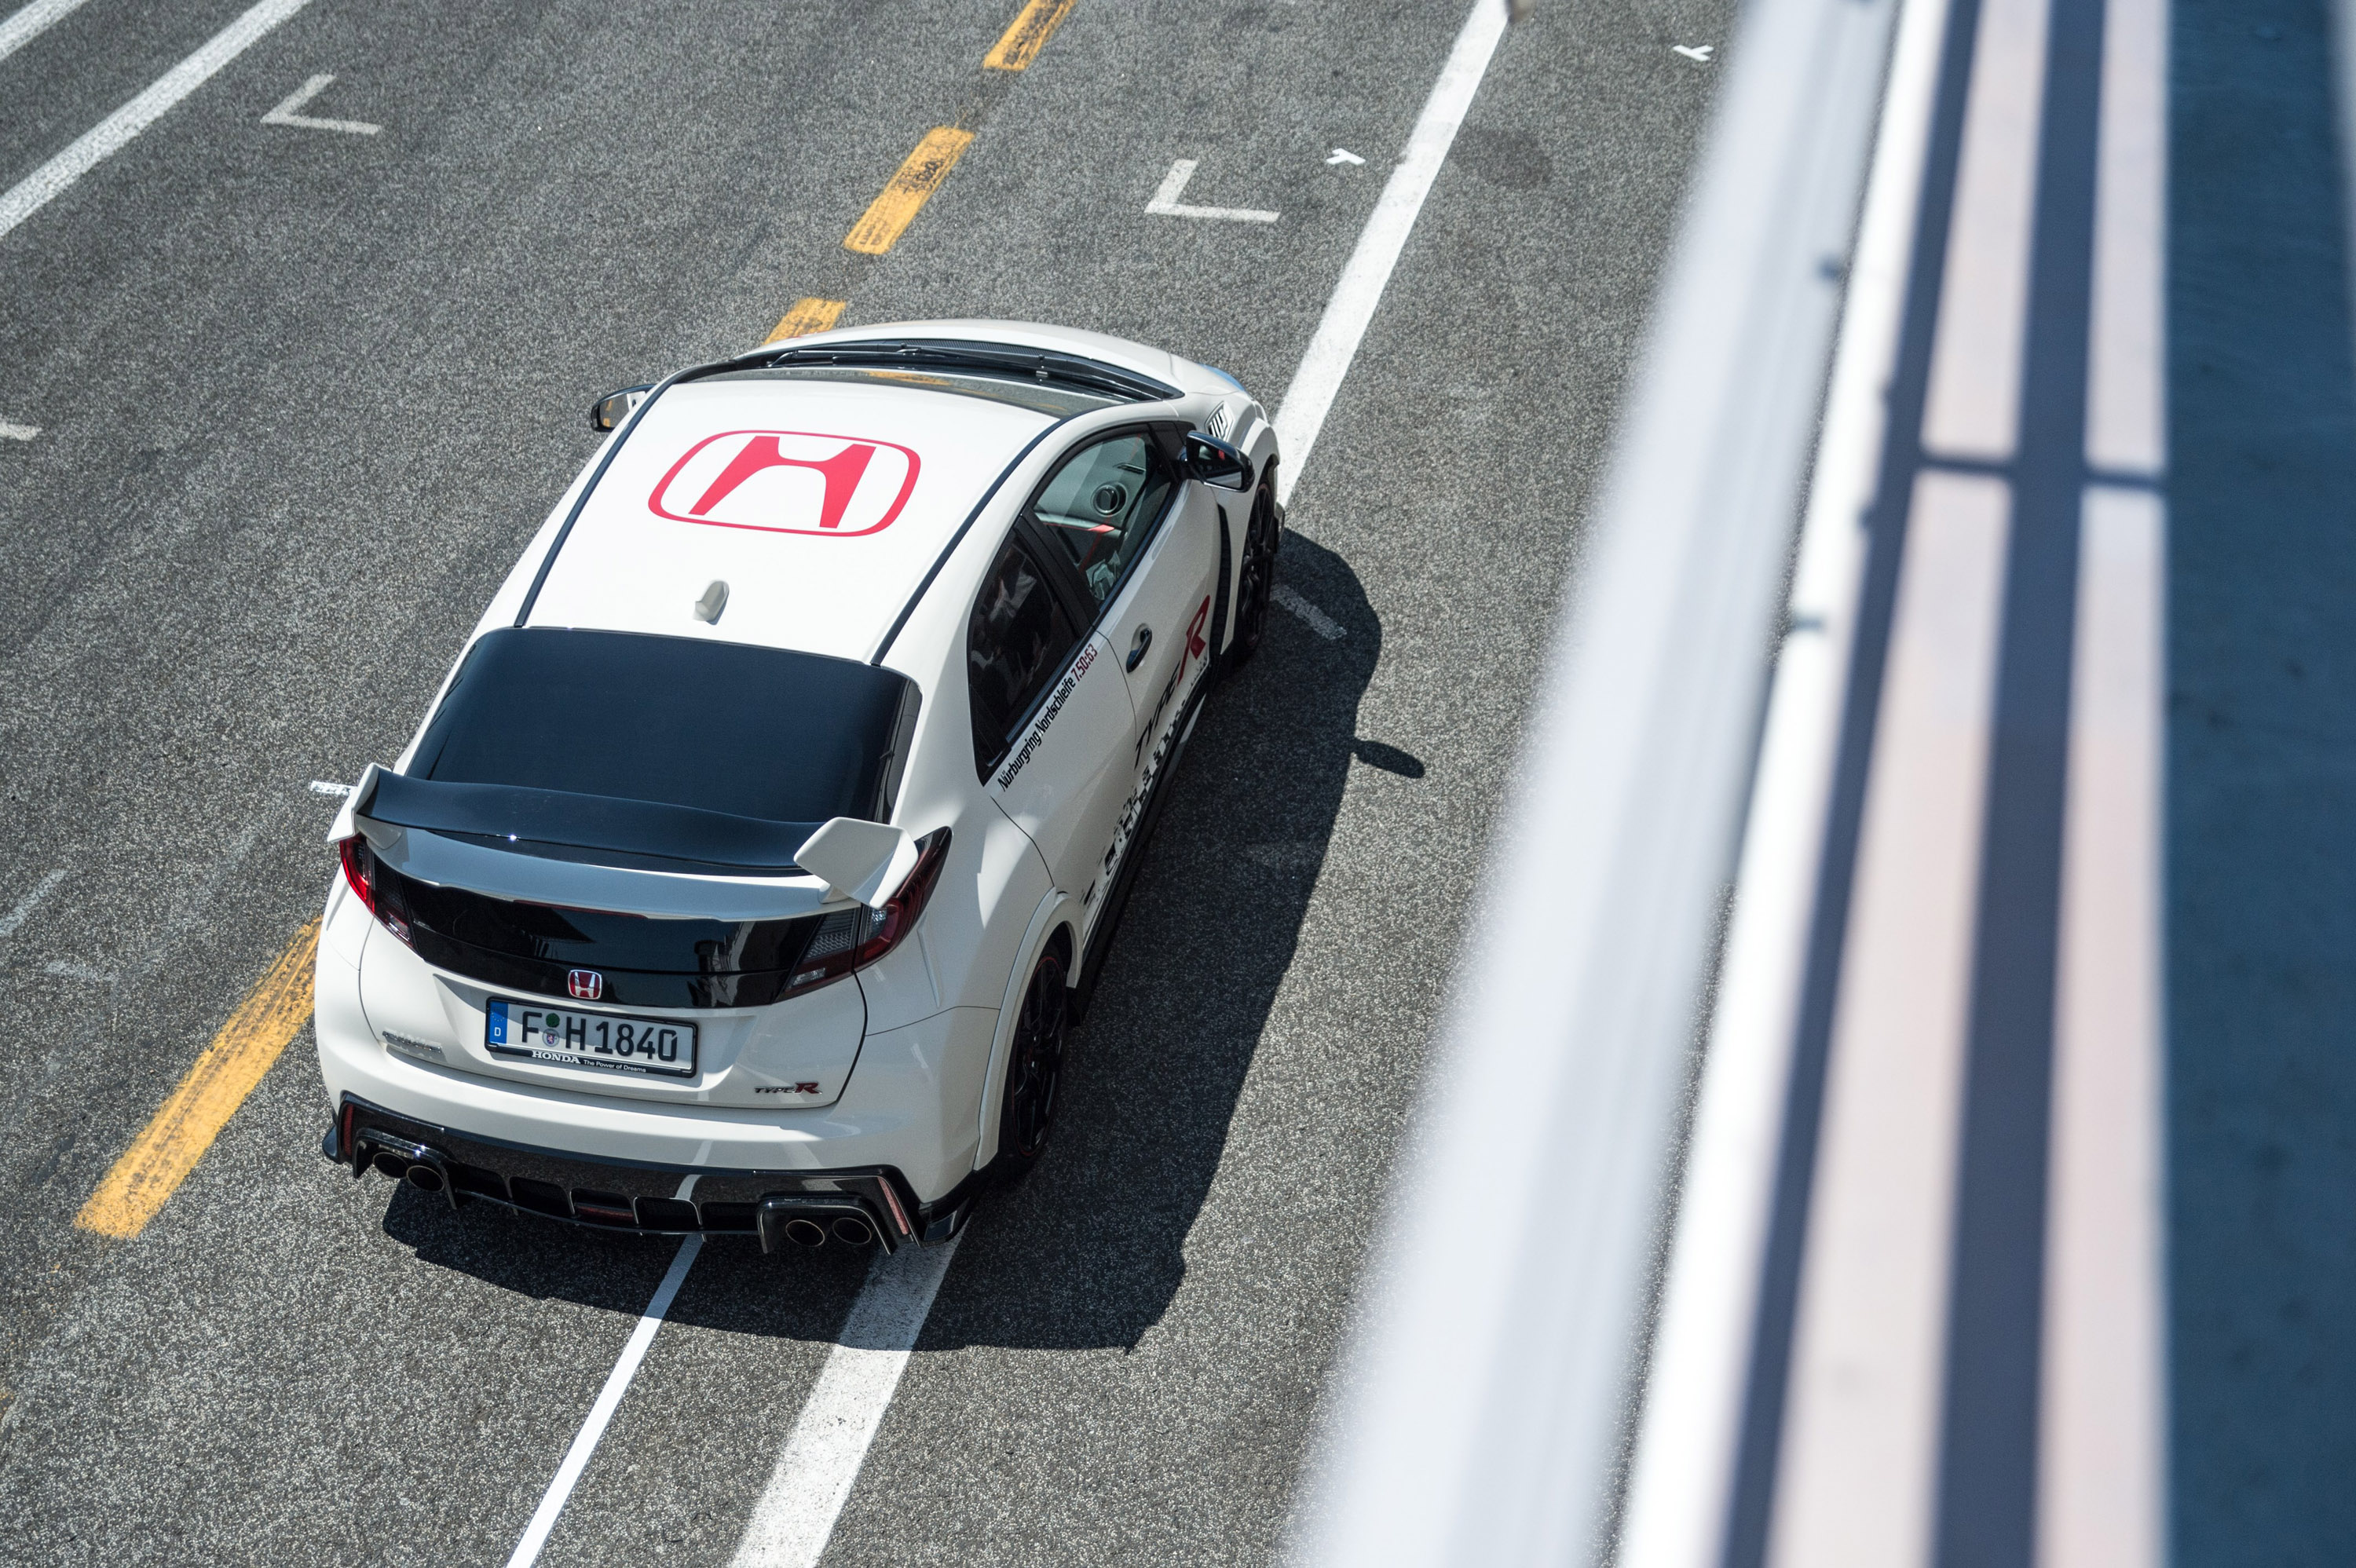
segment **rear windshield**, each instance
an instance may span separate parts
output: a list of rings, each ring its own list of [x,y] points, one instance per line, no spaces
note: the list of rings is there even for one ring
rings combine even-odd
[[[601,631],[528,627],[494,630],[474,644],[420,743],[410,776],[455,783],[499,784],[660,803],[782,822],[818,823],[838,816],[888,821],[903,738],[913,725],[916,699],[913,683],[890,670],[841,658],[701,639]]]

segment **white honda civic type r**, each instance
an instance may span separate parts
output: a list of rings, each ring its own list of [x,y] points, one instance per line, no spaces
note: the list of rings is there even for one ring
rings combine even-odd
[[[1263,634],[1280,531],[1274,432],[1261,408],[1226,374],[1129,341],[1029,324],[946,320],[841,331],[770,346],[600,400],[591,424],[610,433],[495,596],[406,751],[363,774],[332,829],[343,871],[329,891],[316,961],[316,1041],[333,1119],[322,1149],[359,1176],[371,1168],[455,1202],[478,1198],[598,1227],[898,1247],[956,1235],[980,1190],[1037,1159],[1055,1111],[1066,1023],[1086,1002],[1167,780],[1216,674],[1249,656]]]

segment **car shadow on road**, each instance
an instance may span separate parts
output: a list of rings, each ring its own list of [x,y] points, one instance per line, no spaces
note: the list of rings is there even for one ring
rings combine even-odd
[[[1294,534],[1283,544],[1279,580],[1318,614],[1273,610],[1260,654],[1212,697],[1187,749],[1071,1057],[1054,1144],[1024,1184],[984,1201],[926,1336],[926,1344],[1060,1349],[1131,1347],[1166,1311],[1185,1273],[1183,1249],[1218,1168],[1231,1119],[1280,983],[1290,965],[1353,763],[1419,779],[1423,761],[1357,732],[1357,708],[1380,656],[1381,629],[1355,572],[1337,554]],[[671,1254],[672,1242],[600,1233],[479,1204],[457,1211],[403,1186],[390,1198],[384,1230],[426,1263],[467,1273],[508,1290],[636,1312]],[[865,1270],[865,1254],[837,1248],[764,1256],[749,1241],[716,1240],[670,1316],[734,1332],[830,1339]]]
[[[1422,761],[1357,734],[1358,706],[1381,654],[1381,629],[1355,574],[1340,556],[1295,534],[1284,543],[1279,580],[1342,634],[1323,635],[1310,618],[1274,609],[1260,655],[1214,698],[1198,724],[1083,1028],[1076,1032],[1055,1143],[1023,1186],[999,1196],[975,1224],[925,1334],[928,1349],[976,1344],[1035,1349],[1131,1348],[1165,1314],[1185,1275],[1183,1249],[1218,1169],[1246,1077],[1299,941],[1354,762],[1419,778]]]

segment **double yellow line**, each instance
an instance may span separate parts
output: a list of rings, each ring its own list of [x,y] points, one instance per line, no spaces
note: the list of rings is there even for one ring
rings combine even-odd
[[[307,923],[226,1023],[78,1213],[77,1226],[119,1241],[135,1237],[164,1206],[311,1015],[313,973],[320,921]],[[846,237],[845,249],[877,257],[890,251],[973,141],[973,133],[952,125],[928,131]],[[1030,0],[982,60],[986,69],[1019,72],[1033,63],[1077,0]],[[767,342],[822,331],[833,325],[847,302],[806,296],[787,310]]]
[[[894,247],[971,144],[975,133],[958,126],[940,126],[927,132],[853,226],[842,244],[846,250],[866,256],[883,256]],[[985,69],[1019,72],[1033,62],[1077,0],[1030,0],[982,59]],[[845,307],[846,301],[808,296],[795,302],[764,342],[776,342],[831,328]]]

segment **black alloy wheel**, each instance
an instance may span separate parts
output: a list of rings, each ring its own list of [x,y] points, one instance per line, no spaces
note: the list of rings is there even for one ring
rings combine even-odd
[[[1034,1166],[1046,1147],[1060,1094],[1068,1014],[1066,962],[1060,947],[1051,947],[1039,960],[1022,1001],[1010,1047],[999,1132],[999,1150],[991,1168],[1001,1182],[1018,1180]]]
[[[1226,654],[1226,667],[1229,672],[1250,661],[1264,637],[1274,581],[1275,564],[1280,542],[1280,528],[1276,510],[1273,465],[1257,489],[1244,541],[1237,584],[1233,635]]]

